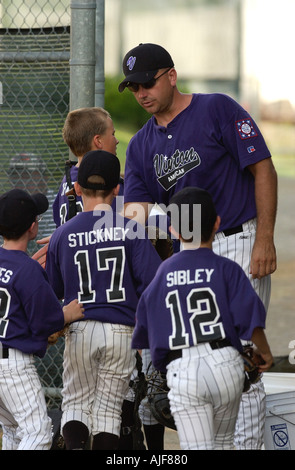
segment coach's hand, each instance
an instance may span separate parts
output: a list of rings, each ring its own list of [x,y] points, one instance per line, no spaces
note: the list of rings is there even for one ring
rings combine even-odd
[[[253,247],[250,266],[250,274],[252,274],[253,279],[260,279],[267,275],[271,274],[275,271],[277,266],[276,257],[276,250],[272,239],[262,238],[264,239],[256,239]]]

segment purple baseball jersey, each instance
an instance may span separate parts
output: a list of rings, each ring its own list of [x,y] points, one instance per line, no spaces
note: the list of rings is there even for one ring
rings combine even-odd
[[[266,312],[260,299],[254,290],[241,267],[233,261],[215,254],[212,250],[205,248],[200,248],[196,250],[184,250],[163,261],[154,279],[142,295],[137,307],[136,318],[136,325],[133,336],[132,347],[136,349],[150,349],[153,363],[156,369],[165,371],[167,361],[166,357],[169,351],[190,347],[205,342],[227,338],[236,349],[242,351],[240,339],[250,340],[255,327],[265,327]]]
[[[37,261],[31,259],[28,254],[22,251],[14,250],[7,250],[0,247],[0,341],[4,346],[14,348],[28,354],[33,354],[43,358],[46,352],[48,336],[60,330],[64,327],[64,317],[61,305],[48,281],[45,271]]]
[[[253,119],[238,103],[228,96],[221,94],[193,94],[191,104],[171,121],[166,128],[158,125],[153,116],[130,141],[126,156],[124,198],[126,202],[139,202],[162,203],[168,206],[171,196],[185,186],[198,186],[210,192],[221,220],[220,230],[235,227],[256,216],[254,188],[254,177],[246,167],[271,156],[262,135]]]
[[[154,277],[161,260],[151,242],[147,237],[144,227],[129,219],[124,218],[114,211],[106,211],[100,214],[95,212],[82,212],[55,230],[51,238],[48,249],[46,269],[50,282],[58,298],[64,298],[66,303],[76,298],[82,303],[85,309],[85,320],[90,319],[105,322],[129,325],[133,326],[135,322],[135,314],[138,298]]]
[[[60,187],[52,207],[53,209],[53,218],[57,228],[58,227],[64,224],[68,219],[69,205],[68,198],[65,193],[70,189],[67,183],[65,174],[61,183]],[[78,166],[77,168],[75,165],[70,168],[70,173],[72,184],[77,180],[78,170]],[[76,196],[76,202],[77,212],[81,212],[83,210],[82,199],[80,196]]]
[[[56,227],[64,224],[68,219],[69,207],[69,203],[68,198],[66,195],[67,191],[70,189],[67,183],[65,174],[63,179],[58,192],[52,206],[53,212],[53,217]],[[70,176],[73,185],[77,181],[78,171],[78,167],[74,165],[70,168]],[[76,204],[77,212],[81,212],[83,209],[83,205],[81,196],[76,196]],[[124,203],[122,203],[120,207],[118,203],[119,199],[115,199],[113,205],[113,210],[117,210],[119,212]],[[124,184],[123,179],[120,179],[120,189],[119,196],[123,196]]]

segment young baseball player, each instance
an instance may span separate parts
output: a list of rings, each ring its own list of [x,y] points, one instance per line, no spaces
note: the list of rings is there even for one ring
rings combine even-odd
[[[3,431],[2,450],[46,450],[50,448],[52,439],[51,421],[47,414],[46,403],[39,377],[34,362],[34,356],[43,357],[46,351],[48,336],[64,328],[64,324],[84,317],[82,305],[73,299],[68,305],[62,308],[48,281],[47,276],[42,267],[27,254],[27,244],[37,236],[38,228],[38,216],[48,209],[48,200],[42,193],[31,195],[20,189],[14,189],[0,196],[0,233],[5,241],[0,249],[0,421]]]
[[[241,267],[233,261],[215,254],[212,250],[212,242],[220,223],[211,196],[207,191],[194,187],[188,187],[178,192],[171,198],[170,207],[176,206],[179,212],[179,219],[171,218],[171,232],[180,239],[183,249],[162,263],[155,277],[143,294],[139,302],[136,315],[137,320],[132,342],[132,346],[137,349],[150,348],[153,363],[156,369],[167,373],[167,383],[170,390],[168,395],[172,412],[180,439],[181,448],[187,450],[232,449],[235,426],[244,382],[244,367],[241,355],[242,349],[240,338],[253,341],[263,362],[259,372],[267,371],[274,361],[264,333],[266,312],[262,302],[255,292]],[[201,206],[201,217],[193,217],[194,206]],[[201,237],[199,242],[197,234],[198,224],[201,231]]]
[[[65,141],[77,160],[73,165],[69,167],[69,174],[66,173],[63,179],[53,206],[53,217],[57,227],[64,223],[71,217],[69,215],[71,199],[66,195],[73,187],[74,182],[77,181],[78,168],[84,155],[89,151],[94,150],[104,150],[116,155],[116,149],[119,142],[116,138],[114,126],[111,116],[106,110],[100,107],[90,107],[77,109],[69,112],[65,121],[62,133]],[[76,207],[75,213],[83,210],[82,201],[81,196],[76,195],[75,199]]]
[[[95,150],[105,150],[116,155],[117,146],[119,142],[115,136],[115,130],[113,122],[109,112],[100,107],[85,107],[70,111],[67,116],[62,131],[63,138],[69,148],[77,159],[77,162],[70,161],[66,162],[66,173],[61,183],[60,187],[53,204],[53,218],[57,228],[79,212],[83,211],[83,206],[82,197],[74,192],[74,183],[77,179],[78,169],[83,157],[88,151]],[[120,443],[125,449],[132,448],[133,442],[130,423],[130,418],[133,414],[133,403],[131,399],[134,394],[130,391],[128,398],[124,404],[122,412],[122,434]],[[51,237],[46,237],[36,242],[41,245],[46,244],[33,256],[44,268],[45,265],[49,239]],[[123,206],[119,204],[121,199],[117,197],[112,204],[114,210],[121,211]],[[120,177],[120,185],[119,196],[123,196],[124,182]]]
[[[124,199],[127,213],[135,213],[134,204],[142,209],[137,212],[147,218],[151,207],[156,203],[168,206],[174,193],[188,186],[201,187],[210,192],[221,220],[213,245],[214,252],[238,262],[242,267],[267,309],[270,301],[271,281],[270,276],[276,269],[276,252],[274,244],[274,233],[277,205],[277,176],[270,153],[257,124],[249,113],[229,96],[219,93],[183,93],[178,89],[177,72],[174,62],[168,51],[158,44],[143,43],[128,51],[123,60],[124,79],[119,86],[119,92],[128,89],[136,100],[152,117],[131,139],[127,149],[124,179]],[[263,382],[259,381],[242,397],[235,441],[236,447],[241,450],[260,450],[263,443],[265,415],[265,393]]]
[[[62,132],[63,138],[77,160],[76,162],[70,161],[66,162],[66,171],[52,206],[53,212],[53,219],[57,228],[78,213],[83,210],[82,201],[82,197],[75,194],[74,187],[74,183],[77,179],[78,169],[83,157],[88,151],[95,150],[105,150],[116,155],[116,149],[119,142],[116,138],[114,126],[111,116],[106,110],[100,107],[89,107],[72,110],[67,115]],[[50,237],[46,237],[36,241],[40,245],[46,245],[34,254],[33,258],[37,260],[43,267],[45,267],[48,244]],[[120,178],[120,188],[119,195],[123,195],[123,180]]]
[[[122,404],[128,388],[130,376],[135,366],[135,354],[131,347],[131,339],[135,321],[135,314],[138,298],[153,278],[161,260],[147,236],[143,227],[113,211],[111,205],[119,190],[120,164],[117,156],[102,150],[88,152],[84,157],[79,167],[75,190],[77,194],[82,196],[83,211],[56,230],[50,239],[46,267],[49,278],[54,290],[59,298],[64,298],[66,302],[77,296],[85,308],[85,319],[71,325],[65,343],[63,384],[62,421],[62,432],[67,449],[84,449],[89,436],[92,436],[92,449],[116,449],[119,440]]]

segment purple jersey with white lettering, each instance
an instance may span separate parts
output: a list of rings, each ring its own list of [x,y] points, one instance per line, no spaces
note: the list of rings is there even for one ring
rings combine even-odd
[[[266,314],[263,304],[251,285],[242,268],[233,261],[215,254],[212,250],[205,248],[200,248],[196,250],[184,250],[163,261],[154,279],[142,295],[136,313],[136,325],[133,336],[132,347],[136,349],[150,349],[153,363],[156,369],[165,371],[167,354],[171,350],[186,348],[205,342],[227,338],[236,349],[242,351],[240,339],[250,340],[255,327],[265,327]]]
[[[90,319],[105,322],[129,325],[133,326],[135,322],[135,314],[138,298],[153,278],[161,260],[151,242],[147,237],[144,227],[129,219],[124,218],[114,211],[106,211],[96,215],[96,212],[81,212],[56,230],[51,237],[48,249],[46,268],[50,282],[59,299],[64,297],[66,303],[76,298],[82,303],[85,309],[85,320]]]
[[[126,157],[124,198],[125,202],[140,202],[161,203],[167,206],[172,195],[187,186],[195,186],[203,188],[211,193],[218,213],[221,217],[220,230],[235,227],[255,217],[256,213],[253,176],[247,167],[261,160],[270,157],[270,153],[256,124],[248,113],[230,97],[222,94],[193,94],[191,104],[172,120],[167,127],[159,126],[153,116],[131,140],[128,147]]]
[[[52,206],[53,212],[53,219],[57,227],[64,224],[68,220],[69,208],[69,202],[68,198],[66,194],[70,189],[67,182],[66,176],[65,174],[62,181],[58,192]],[[123,179],[120,179],[120,184],[119,199],[115,199],[112,206],[114,210],[120,211],[123,204],[119,205],[120,198],[123,194],[124,187],[124,183]],[[77,181],[78,171],[78,167],[74,165],[70,168],[70,176],[72,184]],[[76,195],[76,208],[77,212],[81,212],[83,209],[83,205],[81,196]]]
[[[0,247],[0,341],[4,346],[14,348],[28,354],[33,354],[43,358],[45,354],[48,343],[48,336],[60,330],[64,327],[64,315],[60,304],[48,281],[47,275],[44,270],[38,262],[30,258],[28,254],[22,251],[16,250],[7,250]]]

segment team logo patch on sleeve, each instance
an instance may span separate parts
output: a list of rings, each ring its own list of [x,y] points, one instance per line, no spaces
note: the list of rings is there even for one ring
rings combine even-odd
[[[247,149],[248,153],[252,153],[256,151],[256,150],[254,146],[249,146]]]
[[[236,127],[238,132],[241,139],[247,139],[252,137],[256,137],[258,135],[257,132],[254,127],[251,119],[244,119],[246,120],[241,120],[236,122]]]

